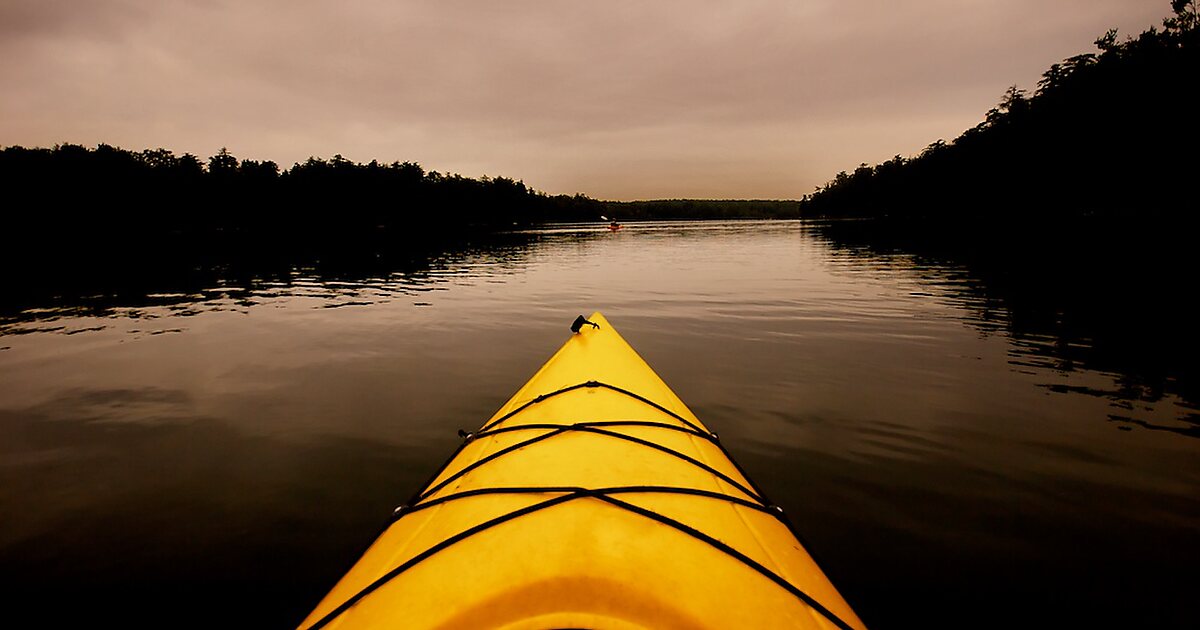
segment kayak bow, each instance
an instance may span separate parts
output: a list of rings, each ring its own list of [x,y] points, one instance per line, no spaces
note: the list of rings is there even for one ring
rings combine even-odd
[[[864,628],[859,619],[801,545],[783,515],[741,471],[718,440],[597,312],[565,344],[496,414],[474,433],[464,433],[461,447],[420,492],[395,512],[394,520],[300,626],[304,628],[420,627],[451,628],[732,628],[737,627]]]

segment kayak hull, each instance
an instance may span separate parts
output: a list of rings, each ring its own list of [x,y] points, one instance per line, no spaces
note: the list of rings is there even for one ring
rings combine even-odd
[[[430,627],[550,628],[554,627],[661,628],[797,627],[804,628],[862,628],[861,622],[799,542],[786,521],[737,466],[716,438],[598,312],[590,318],[599,328],[583,327],[496,414],[466,438],[448,462],[398,513],[391,524],[300,626],[306,628]]]

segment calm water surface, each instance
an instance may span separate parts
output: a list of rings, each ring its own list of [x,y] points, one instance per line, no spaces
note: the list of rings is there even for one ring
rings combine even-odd
[[[1008,305],[965,266],[838,243],[806,223],[639,223],[615,234],[590,226],[557,226],[450,253],[406,269],[333,274],[310,268],[124,298],[80,295],[48,299],[39,307],[0,314],[0,569],[11,613],[53,622],[112,617],[137,626],[232,623],[281,628],[297,624],[377,533],[385,518],[457,445],[456,429],[477,427],[563,343],[574,315],[600,309],[726,445],[763,489],[789,512],[810,548],[869,625],[970,627],[1081,621],[1193,626],[1200,525],[1200,412],[1171,373],[1156,387],[1130,387],[1131,375],[1087,360],[1093,341],[1019,330]]]

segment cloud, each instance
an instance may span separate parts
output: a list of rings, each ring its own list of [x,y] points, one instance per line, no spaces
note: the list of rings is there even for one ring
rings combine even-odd
[[[133,148],[160,146],[207,155],[224,145],[241,156],[290,162],[339,152],[352,159],[417,160],[434,170],[511,175],[553,192],[582,191],[601,196],[799,196],[843,168],[916,150],[939,137],[952,137],[978,120],[1010,83],[1031,86],[1049,64],[1090,47],[1091,40],[1113,25],[1134,33],[1157,21],[1169,9],[1129,0],[1072,0],[1055,3],[928,0],[900,3],[873,0],[593,2],[554,0],[329,3],[310,0],[250,2],[21,0],[0,5],[0,143],[110,142]]]

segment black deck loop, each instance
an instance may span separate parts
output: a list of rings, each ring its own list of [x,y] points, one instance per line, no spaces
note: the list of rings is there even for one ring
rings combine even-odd
[[[658,403],[629,390],[596,380],[591,380],[564,387],[557,390],[539,395],[500,417],[486,424],[479,432],[484,432],[504,422],[533,405],[543,402],[548,399],[581,388],[604,388],[630,397],[644,403],[693,429],[698,432],[705,432],[693,422]]]
[[[749,567],[786,590],[842,630],[854,630],[851,626],[810,595],[770,569],[729,545],[691,526],[653,511],[610,496],[622,490],[638,490],[631,488],[520,488],[506,489],[513,492],[534,491],[564,492],[560,496],[547,499],[485,521],[443,540],[385,573],[318,620],[307,630],[316,630],[324,627],[376,590],[410,568],[452,545],[503,523],[580,498],[593,498],[667,526],[709,545]],[[742,501],[734,497],[723,497],[736,502]],[[675,490],[686,491],[691,490],[680,488]]]
[[[590,489],[577,486],[508,486],[470,489],[426,500],[413,506],[405,505],[396,508],[389,524],[411,514],[444,504],[474,497],[501,494],[554,494],[563,493],[614,494],[670,494],[687,495],[724,501],[763,513],[787,524],[781,513],[769,506],[743,498],[715,491],[689,487],[650,485],[637,485],[635,486],[619,486]]]
[[[670,448],[654,442],[587,423],[582,422],[573,424],[533,426],[529,429],[546,429],[544,433],[506,447],[492,453],[465,466],[418,495],[410,504],[417,505],[467,474],[503,456],[564,433],[575,431],[592,433],[631,442],[667,454],[709,473],[755,500],[767,505],[766,498],[752,485],[748,486],[715,468],[695,458]],[[526,425],[491,430],[490,434],[520,430]],[[489,435],[488,431],[478,435]],[[746,478],[739,468],[739,473]]]
[[[605,420],[595,421],[577,422],[568,424],[558,423],[532,423],[507,426],[488,430],[474,435],[475,439],[504,433],[542,429],[593,427],[638,427],[657,428],[684,433],[700,438],[713,443],[717,443],[711,434],[701,432],[697,432],[683,426],[653,421],[631,420]]]

